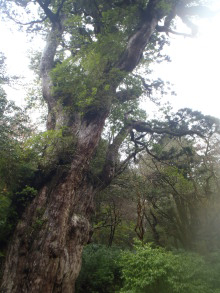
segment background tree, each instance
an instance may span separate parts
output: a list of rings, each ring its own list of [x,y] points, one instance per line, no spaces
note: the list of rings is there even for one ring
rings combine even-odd
[[[211,251],[218,248],[218,231],[214,228],[219,222],[218,214],[219,202],[219,177],[218,148],[219,140],[217,136],[211,132],[211,136],[205,140],[184,138],[171,139],[167,136],[158,139],[158,143],[154,143],[151,150],[147,149],[150,154],[142,154],[139,158],[138,167],[131,168],[129,182],[128,184],[124,184],[124,192],[128,194],[130,192],[133,199],[137,206],[137,224],[136,228],[138,237],[142,241],[153,241],[155,244],[170,247],[183,248],[203,252]],[[215,242],[211,244],[211,239]]]
[[[9,77],[6,72],[6,57],[0,52],[0,131],[0,207],[0,252],[1,262],[3,262],[7,244],[14,227],[19,214],[21,214],[24,209],[24,205],[28,200],[28,196],[27,198],[20,196],[20,198],[17,196],[19,192],[26,188],[26,195],[29,196],[32,189],[28,190],[27,186],[31,177],[33,177],[36,167],[23,152],[25,140],[29,137],[33,130],[33,129],[27,116],[22,109],[16,106],[14,102],[7,100],[6,94],[3,88],[5,84],[10,84],[14,82],[15,77]],[[16,201],[18,205],[14,205]]]
[[[121,175],[114,179],[110,186],[96,195],[95,200],[95,212],[92,218],[93,227],[93,231],[91,239],[92,243],[96,243],[103,244],[109,246],[115,245],[121,247],[127,248],[128,247],[132,247],[133,242],[133,238],[136,236],[135,232],[136,208],[136,204],[133,198],[134,196],[133,191],[128,189],[132,186],[128,181],[130,180],[130,176],[128,172],[125,172]]]

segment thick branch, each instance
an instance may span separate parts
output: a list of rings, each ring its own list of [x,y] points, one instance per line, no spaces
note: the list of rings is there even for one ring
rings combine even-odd
[[[128,124],[123,127],[113,141],[113,143],[109,145],[107,152],[106,159],[100,178],[104,185],[108,185],[112,180],[115,176],[116,169],[119,153],[119,149],[121,145],[129,133],[131,129],[131,125],[128,125]]]
[[[40,67],[40,71],[42,78],[46,75],[44,74],[48,75],[49,71],[53,68],[54,64],[54,58],[56,51],[57,48],[60,42],[63,31],[63,29],[60,23],[55,23],[54,25],[53,23],[51,30],[48,34],[46,42],[46,45],[42,54],[41,62]]]
[[[156,26],[157,26],[158,22],[164,15],[163,11],[158,11],[157,7],[160,1],[154,0],[150,0],[144,13],[144,18],[141,22],[138,28],[134,33],[129,39],[127,46],[122,56],[117,65],[118,68],[123,71],[130,72],[137,66],[142,56],[144,50],[146,46],[149,42],[151,36],[155,30]]]
[[[42,80],[42,91],[44,100],[47,102],[48,106],[48,113],[47,128],[49,129],[53,129],[55,125],[55,121],[54,114],[53,116],[51,109],[55,108],[56,102],[56,101],[53,95],[52,90],[53,83],[52,82],[50,74],[51,69],[54,67],[54,59],[56,52],[57,48],[60,43],[64,28],[63,21],[64,23],[64,18],[54,23],[53,23],[50,31],[47,36],[46,45],[42,54],[40,66],[40,73]]]
[[[118,64],[118,68],[123,71],[131,72],[138,64],[142,56],[142,54],[152,34],[153,33],[158,22],[158,19],[154,17],[147,22],[144,22],[141,28],[129,39],[127,47],[121,59]]]
[[[167,134],[175,137],[179,137],[187,135],[194,135],[194,134],[204,138],[204,136],[201,132],[194,130],[188,130],[190,129],[184,130],[180,129],[176,129],[176,131],[171,130],[167,128],[155,127],[151,127],[147,122],[139,121],[133,121],[132,124],[132,128],[136,130],[138,132],[142,132],[149,133],[154,134],[152,133],[161,134]]]
[[[185,130],[176,128],[176,130],[171,130],[167,128],[159,127],[151,127],[147,122],[141,121],[130,121],[132,122],[127,122],[125,126],[121,130],[115,138],[112,143],[109,147],[107,152],[105,164],[102,171],[101,175],[99,176],[100,180],[104,185],[108,185],[116,175],[118,175],[122,169],[126,167],[130,160],[135,157],[136,154],[145,149],[151,156],[158,160],[161,160],[150,152],[145,142],[142,142],[141,139],[148,134],[166,134],[175,137],[180,137],[188,135],[197,135],[203,138],[205,137],[201,132],[194,130],[187,129]],[[131,140],[135,143],[135,151],[127,157],[124,161],[120,163],[118,159],[119,155],[119,150],[123,142],[130,132],[131,136]],[[134,134],[131,130],[135,130],[142,133],[138,138],[134,138]]]
[[[52,23],[56,22],[57,18],[57,16],[48,8],[49,4],[49,2],[47,3],[45,2],[44,4],[42,0],[36,0],[36,1],[40,6],[43,10],[46,15],[50,20]]]
[[[49,105],[51,102],[51,88],[52,84],[51,79],[49,75],[49,73],[54,66],[54,57],[56,53],[56,50],[60,42],[61,36],[62,36],[63,30],[59,25],[55,24],[53,24],[51,30],[47,36],[46,45],[42,54],[42,56],[40,66],[40,73],[42,78],[43,96],[44,98],[47,102]]]

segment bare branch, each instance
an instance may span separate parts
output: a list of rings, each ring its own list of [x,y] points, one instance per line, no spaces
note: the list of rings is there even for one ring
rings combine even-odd
[[[53,24],[56,20],[57,22],[57,17],[48,7],[50,2],[48,1],[44,3],[43,2],[42,0],[36,0],[36,1],[40,6],[43,10],[46,15],[50,20]]]
[[[158,79],[159,80],[155,80],[150,84],[146,83],[145,78],[141,76],[136,74],[131,74],[136,77],[141,81],[142,85],[146,91],[147,96],[151,98],[151,100],[155,102],[151,97],[152,93],[153,93],[153,89],[156,89],[157,90],[164,85],[164,82],[162,80]]]
[[[133,157],[135,160],[135,156],[139,153],[145,150],[145,147],[140,148],[136,149],[135,150],[135,151],[128,155],[126,159],[121,162],[120,163],[117,167],[115,174],[116,172],[116,176],[117,176],[124,172],[124,171]]]
[[[125,125],[114,139],[112,144],[110,144],[106,155],[106,160],[103,169],[99,177],[101,183],[108,185],[112,180],[116,176],[122,172],[126,167],[130,160],[136,156],[140,151],[146,150],[148,154],[160,162],[162,159],[155,155],[150,151],[146,142],[140,140],[148,134],[165,134],[169,135],[173,137],[180,137],[188,135],[197,135],[200,137],[204,138],[204,135],[200,132],[195,130],[185,129],[180,129],[176,128],[176,130],[171,130],[167,128],[159,127],[152,127],[149,123],[142,121],[131,121],[127,120]],[[131,141],[133,141],[135,145],[135,151],[128,155],[128,157],[124,161],[120,163],[118,159],[120,146],[121,146],[124,140],[125,140],[130,132],[131,137]],[[134,132],[131,130],[135,130],[141,133],[138,137],[134,138]]]
[[[167,128],[155,127],[151,127],[149,124],[149,123],[141,121],[132,121],[132,128],[139,132],[162,134],[167,134],[172,136],[179,137],[187,135],[197,135],[200,137],[204,138],[204,135],[200,132],[195,130],[191,130],[187,129],[187,130],[176,129],[176,131],[173,131]]]
[[[157,31],[161,32],[165,32],[167,34],[171,33],[176,35],[180,35],[186,37],[191,37],[195,36],[198,32],[198,28],[190,19],[191,16],[197,16],[201,17],[206,18],[212,17],[219,13],[219,9],[218,11],[211,11],[208,7],[201,5],[187,6],[185,2],[183,1],[178,1],[171,11],[166,17],[164,22],[164,26],[157,26]],[[191,34],[189,34],[178,32],[175,31],[170,28],[172,21],[176,16],[179,16],[183,22],[184,23],[191,29]]]
[[[187,37],[191,37],[195,36],[195,33],[187,34],[188,33],[183,33],[174,31],[168,27],[164,26],[161,26],[157,25],[156,28],[157,31],[160,32],[165,32],[166,34],[170,34],[169,33],[181,36]]]
[[[19,21],[18,21],[15,19],[11,17],[9,18],[12,20],[17,24],[22,25],[31,25],[39,23],[43,23],[48,17],[47,14],[45,17],[40,20],[41,19],[37,20],[24,23]]]
[[[120,92],[116,92],[116,97],[118,101],[122,103],[130,100],[137,100],[135,99],[139,98],[139,94],[133,89],[129,89],[125,90],[125,89],[123,90],[118,91]]]

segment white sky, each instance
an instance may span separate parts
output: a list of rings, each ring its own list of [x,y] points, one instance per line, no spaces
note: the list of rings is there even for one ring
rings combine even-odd
[[[171,63],[160,64],[155,66],[155,75],[174,84],[174,89],[177,93],[177,96],[171,97],[170,100],[175,109],[186,107],[201,111],[205,114],[213,115],[220,118],[220,95],[219,91],[220,81],[219,75],[220,67],[220,14],[210,20],[199,21],[199,33],[198,37],[194,39],[171,35],[171,45],[167,50],[172,59]],[[29,60],[27,57],[27,53],[31,48],[42,47],[44,43],[34,38],[32,44],[28,42],[24,33],[20,32],[11,32],[6,24],[0,23],[0,50],[6,53],[7,58],[8,72],[11,74],[21,75],[27,78],[26,83],[32,77],[32,73],[28,69]],[[24,91],[18,90],[8,90],[8,98],[14,100],[19,104],[24,104],[25,96]],[[215,9],[220,9],[220,1],[216,0],[215,5]],[[148,109],[148,103],[144,107]]]
[[[177,93],[176,97],[174,96],[170,98],[171,103],[176,109],[178,108],[189,107],[201,111],[205,114],[209,114],[220,118],[220,94],[219,89],[220,81],[219,77],[220,65],[220,36],[219,32],[220,26],[220,14],[211,20],[202,21],[199,26],[200,32],[197,38],[191,38],[187,39],[183,37],[175,36],[171,41],[171,46],[167,49],[173,62],[157,65],[155,70],[162,79],[171,81],[174,85],[174,88]]]

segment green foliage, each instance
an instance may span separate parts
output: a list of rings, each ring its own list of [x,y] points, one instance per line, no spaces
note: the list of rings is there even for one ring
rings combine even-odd
[[[9,194],[17,189],[22,186],[22,183],[32,176],[34,171],[34,167],[32,165],[27,159],[24,154],[23,149],[23,144],[25,139],[30,135],[31,129],[28,128],[28,121],[27,117],[23,111],[12,102],[7,101],[6,96],[1,96],[0,101],[1,108],[0,115],[0,178],[1,178],[0,187],[1,190],[5,189]]]
[[[12,211],[11,211],[10,207],[11,201],[6,190],[2,190],[4,191],[0,191],[0,255],[2,252],[2,247],[4,247],[7,242],[11,229],[11,225],[8,221],[8,218]]]
[[[76,293],[82,293],[86,292],[91,293],[109,293],[116,292],[119,288],[121,280],[120,279],[120,267],[117,262],[120,252],[117,248],[108,248],[104,245],[90,244],[85,247],[83,252],[82,263],[82,268],[76,284]]]
[[[40,170],[45,175],[59,165],[65,165],[69,160],[74,151],[74,146],[73,138],[68,135],[68,129],[63,128],[58,131],[50,131],[31,136],[32,130],[26,115],[23,111],[12,102],[7,101],[5,92],[0,86],[0,176],[0,250],[3,255],[4,250],[15,226],[18,220],[27,206],[37,194],[37,190],[32,186],[36,173]],[[36,225],[41,225],[41,220]]]
[[[35,164],[29,160],[29,156],[24,153],[24,141],[30,136],[32,129],[26,114],[22,109],[16,106],[14,102],[7,100],[5,92],[1,85],[9,82],[9,77],[6,76],[5,57],[0,53],[0,253],[4,254],[5,247],[10,237],[10,235],[17,221],[19,210],[24,210],[25,206],[36,194],[36,192],[33,188],[26,186],[33,176],[36,169]],[[15,201],[17,201],[17,206],[15,205]]]
[[[77,111],[84,114],[86,108],[91,106],[100,108],[106,101],[105,97],[109,94],[109,86],[106,86],[104,77],[98,79],[98,75],[102,76],[103,72],[102,71],[96,72],[89,68],[90,66],[95,67],[96,70],[99,67],[97,57],[92,52],[93,56],[91,56],[91,60],[93,63],[97,61],[94,65],[89,64],[85,64],[85,67],[77,65],[77,60],[70,58],[66,60],[61,64],[57,65],[55,69],[51,73],[52,78],[54,83],[54,94],[59,97],[59,103],[61,103],[64,108],[64,111],[70,112]]]
[[[125,115],[127,113],[130,111],[132,111],[132,112],[129,118],[131,119],[138,120],[145,119],[146,117],[146,113],[145,111],[138,108],[138,106],[139,102],[136,100],[133,100],[125,102],[124,101],[123,105],[119,102],[115,101],[114,106],[113,104],[112,110],[109,117],[110,128],[112,135],[115,135],[121,128],[124,125]]]
[[[38,191],[32,187],[28,186],[26,186],[20,191],[15,193],[12,198],[12,203],[16,210],[19,215],[20,217],[25,208],[34,198],[37,195]]]
[[[155,161],[149,156],[143,156],[139,164],[140,180],[137,185],[135,176],[131,182],[134,187],[133,193],[140,193],[142,198],[146,200],[145,211],[145,218],[148,221],[144,223],[147,240],[154,241],[162,246],[179,248],[192,249],[196,251],[203,252],[219,248],[219,219],[217,210],[219,210],[219,179],[213,174],[219,174],[219,163],[217,158],[214,154],[219,149],[217,139],[214,137],[207,142],[208,145],[203,144],[199,149],[190,139],[183,138],[174,140],[165,139],[159,140],[158,144],[152,146],[152,150],[161,160]],[[210,149],[207,153],[207,145]]]
[[[136,206],[133,201],[132,196],[132,191],[125,188],[129,180],[128,176],[125,172],[116,178],[115,178],[111,185],[97,194],[95,198],[96,210],[95,214],[93,217],[93,226],[94,230],[92,238],[93,242],[112,246],[110,245],[115,245],[121,248],[128,248],[132,247],[133,243],[133,239],[136,235],[134,230],[135,228]]]
[[[136,27],[141,16],[141,9],[146,6],[146,1],[141,1],[137,4],[131,2],[130,5],[114,5],[114,3],[107,3],[105,2],[97,4],[99,8],[101,30],[99,34],[93,35],[93,30],[85,26],[89,18],[83,20],[83,16],[75,15],[67,20],[67,29],[70,34],[70,39],[68,46],[73,54],[72,56],[64,60],[61,58],[62,62],[58,63],[51,73],[54,85],[54,94],[67,111],[77,111],[84,113],[85,109],[91,106],[98,108],[102,105],[108,103],[109,95],[112,95],[110,85],[113,86],[116,80],[122,80],[123,73],[115,70],[113,65],[123,52],[126,46],[129,37]],[[87,11],[92,15],[97,13],[97,7],[93,3],[89,4],[83,3]],[[78,44],[79,48],[77,49],[75,44]]]
[[[73,136],[68,134],[68,129],[64,128],[57,130],[51,130],[43,132],[33,136],[25,142],[24,147],[24,154],[30,161],[35,163],[35,167],[40,169],[47,173],[54,169],[60,165],[68,165],[71,157],[74,153],[75,147],[75,142]]]
[[[108,145],[108,142],[106,140],[102,139],[100,139],[99,144],[96,150],[95,154],[92,159],[90,165],[90,171],[95,175],[99,174],[101,172],[105,162],[106,158],[106,153]]]
[[[135,246],[135,251],[125,251],[122,253],[121,260],[122,271],[124,282],[124,288],[119,292],[134,293],[148,292],[151,293],[197,293],[210,293],[219,292],[219,287],[215,287],[213,284],[213,280],[212,275],[214,271],[205,261],[204,258],[196,254],[183,252],[169,252],[162,248],[153,248],[148,244],[143,246],[139,244]]]
[[[65,60],[62,64],[58,64],[55,69],[51,73],[54,84],[54,91],[55,95],[59,96],[60,103],[66,107],[72,108],[78,107],[79,108],[82,103],[89,104],[91,100],[87,101],[88,95],[89,85],[85,81],[90,79],[86,79],[85,71],[76,64],[76,60],[70,58]]]
[[[28,163],[24,160],[22,152],[22,144],[25,139],[30,135],[31,129],[27,116],[22,109],[16,106],[14,102],[7,100],[5,91],[2,86],[6,83],[9,83],[10,79],[6,74],[6,59],[4,55],[0,52],[0,179],[1,177],[0,186],[0,191],[7,190],[5,191],[9,194],[17,188],[19,187],[22,180],[28,177],[26,173],[30,173]]]
[[[77,281],[76,290],[77,293],[85,292],[92,293],[110,293],[114,292],[129,293],[198,293],[219,293],[220,285],[218,276],[220,272],[219,261],[219,252],[209,255],[207,259],[195,253],[183,251],[168,251],[163,248],[153,248],[150,244],[142,245],[138,241],[132,250],[119,251],[116,247],[108,248],[106,246],[94,244],[87,245],[84,249],[83,256],[82,270]]]
[[[158,11],[166,11],[166,13],[170,13],[172,9],[172,3],[175,3],[175,0],[173,1],[174,0],[169,1],[161,0],[157,3],[156,7]]]
[[[6,58],[2,52],[0,52],[0,84],[2,84],[6,82],[8,82],[8,77],[6,75]]]
[[[116,33],[123,32],[123,34],[118,34],[122,37],[121,41],[126,39],[137,26],[138,21],[140,17],[140,9],[145,6],[145,1],[139,1],[139,4],[135,3],[128,6],[122,7],[114,7],[114,9],[109,9],[105,11],[103,11],[102,15],[102,19],[104,26],[104,30],[105,34],[109,33],[118,32]]]

